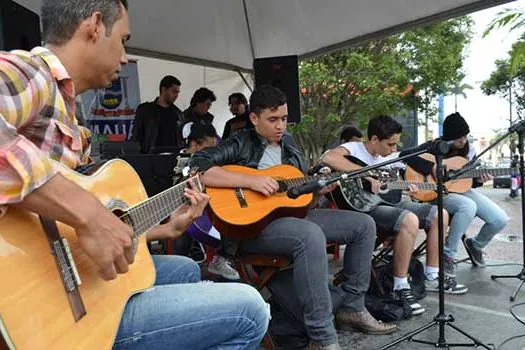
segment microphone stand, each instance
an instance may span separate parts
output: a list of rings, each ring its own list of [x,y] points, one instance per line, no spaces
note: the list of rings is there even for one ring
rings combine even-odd
[[[491,350],[491,348],[453,324],[454,320],[453,315],[446,315],[444,307],[445,300],[444,297],[444,269],[443,264],[444,242],[443,213],[443,203],[444,187],[443,183],[448,180],[445,167],[443,165],[443,157],[448,151],[450,145],[444,141],[435,141],[427,151],[435,155],[436,164],[438,219],[438,234],[439,256],[439,273],[438,277],[439,295],[439,311],[434,320],[423,326],[407,334],[380,348],[382,350],[390,348],[406,340],[419,343],[431,345],[441,348],[460,347],[482,347],[488,350]],[[471,343],[447,343],[445,336],[445,327],[446,325],[452,328],[474,342]],[[439,326],[439,336],[437,342],[425,341],[413,338],[414,336],[434,326]]]
[[[519,162],[521,197],[522,226],[523,261],[521,272],[516,275],[491,275],[491,279],[494,280],[501,278],[515,278],[521,281],[520,282],[513,293],[509,298],[512,303],[525,282],[525,212],[525,182],[524,149],[525,121],[522,120],[510,127],[508,132],[504,135],[505,137],[514,132],[518,132],[518,140]]]

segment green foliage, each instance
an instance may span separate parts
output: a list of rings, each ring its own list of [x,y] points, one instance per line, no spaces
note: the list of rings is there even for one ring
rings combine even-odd
[[[525,66],[523,66],[513,73],[509,61],[500,59],[495,61],[496,67],[488,79],[482,82],[481,87],[482,92],[487,95],[498,95],[507,99],[511,98],[515,101],[518,114],[522,112],[525,108],[525,100],[523,94],[525,90]],[[508,96],[510,92],[512,95]]]
[[[471,90],[474,88],[470,85],[462,82],[464,81],[465,75],[462,71],[458,71],[455,78],[453,80],[452,84],[453,84],[450,88],[448,92],[448,94],[454,95],[455,99],[455,112],[458,112],[457,105],[457,96],[461,96],[465,98],[467,97],[466,92],[466,90]]]
[[[523,10],[519,9],[511,8],[507,8],[497,14],[496,18],[492,21],[484,32],[483,36],[485,37],[495,30],[500,28],[509,27],[509,32],[525,26],[525,20]]]
[[[504,28],[508,28],[509,32],[516,31],[522,32],[525,27],[525,11],[521,8],[508,8],[497,14],[496,18],[492,21],[484,32],[484,37],[488,35],[496,29]],[[510,53],[509,66],[511,75],[516,74],[521,68],[525,67],[525,33],[521,33],[520,39],[514,44]]]
[[[420,28],[387,38],[368,42],[358,47],[301,62],[300,67],[302,122],[290,128],[295,140],[312,162],[336,139],[336,135],[342,124],[354,124],[365,130],[369,119],[380,114],[406,116],[408,111],[416,109],[432,114],[431,102],[439,94],[449,92],[456,84],[462,65],[464,49],[471,39],[472,20],[467,16]]]

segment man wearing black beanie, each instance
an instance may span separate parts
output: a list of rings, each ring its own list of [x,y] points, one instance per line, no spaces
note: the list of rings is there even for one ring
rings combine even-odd
[[[443,135],[442,139],[448,141],[453,140],[460,139],[464,136],[466,137],[470,132],[470,128],[465,120],[460,114],[456,112],[457,113],[450,114],[445,120],[443,124]]]
[[[449,225],[449,230],[444,249],[444,272],[450,276],[455,276],[454,257],[456,253],[458,244],[468,227],[476,216],[485,222],[481,229],[474,237],[465,239],[464,244],[474,266],[485,267],[482,249],[487,246],[491,239],[507,225],[509,218],[501,208],[486,196],[473,188],[464,193],[450,193],[444,197],[444,208],[451,214],[452,219]],[[448,153],[444,155],[445,159],[457,156],[463,157],[469,160],[475,157],[476,153],[473,145],[469,143],[467,137],[470,132],[469,126],[463,117],[458,112],[448,115],[443,124],[443,134],[442,139],[446,141],[454,141]],[[423,175],[435,174],[434,164],[419,157],[414,157],[407,160],[408,165]],[[490,179],[490,175],[485,175],[477,179],[473,179],[473,187],[479,186],[485,181]]]

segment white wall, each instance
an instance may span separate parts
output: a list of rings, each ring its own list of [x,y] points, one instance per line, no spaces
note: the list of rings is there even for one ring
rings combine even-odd
[[[205,87],[213,91],[218,99],[209,110],[215,117],[214,122],[217,132],[221,135],[226,121],[232,117],[228,105],[228,96],[234,92],[242,92],[249,100],[250,91],[237,72],[230,71],[194,65],[176,62],[166,61],[144,57],[130,55],[130,57],[138,60],[138,72],[141,98],[141,102],[150,101],[158,96],[158,92],[160,80],[166,75],[172,75],[178,78],[182,82],[181,93],[175,104],[183,111],[189,106],[190,100],[195,90],[201,87]],[[250,75],[244,74],[250,85],[253,86],[253,82]]]

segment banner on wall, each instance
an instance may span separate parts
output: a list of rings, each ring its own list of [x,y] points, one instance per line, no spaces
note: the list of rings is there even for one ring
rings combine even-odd
[[[110,135],[123,135],[125,140],[130,140],[136,109],[140,103],[140,91],[138,77],[137,60],[130,60],[129,63],[123,66],[119,78],[113,81],[111,86],[101,89],[89,90],[82,94],[82,101],[86,122],[92,133],[94,139],[102,139]]]

